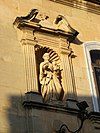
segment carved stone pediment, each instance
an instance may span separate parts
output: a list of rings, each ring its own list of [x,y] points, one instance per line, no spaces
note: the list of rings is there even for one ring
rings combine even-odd
[[[63,15],[59,15],[55,18],[53,22],[52,23],[49,19],[49,16],[47,16],[43,14],[40,13],[38,9],[32,9],[30,13],[26,16],[21,17],[17,17],[15,21],[14,20],[14,24],[17,28],[22,29],[23,27],[27,27],[32,28],[38,31],[38,30],[43,32],[47,32],[51,34],[61,35],[66,36],[66,38],[69,43],[73,41],[79,33],[79,32],[72,28],[70,24],[69,24],[67,20]]]

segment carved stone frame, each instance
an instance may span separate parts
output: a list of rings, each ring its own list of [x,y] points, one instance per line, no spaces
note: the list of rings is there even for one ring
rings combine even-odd
[[[74,40],[78,33],[78,32],[73,29],[75,32],[75,34],[71,34],[60,30],[51,29],[46,27],[42,27],[38,25],[35,21],[32,21],[25,20],[28,16],[24,17],[17,17],[14,23],[14,26],[19,29],[22,33],[22,36],[20,40],[21,43],[23,48],[25,60],[26,81],[27,85],[27,90],[28,92],[32,92],[39,93],[38,83],[37,74],[36,64],[35,51],[35,46],[38,45],[42,46],[43,47],[47,47],[54,50],[60,57],[63,71],[62,72],[62,84],[64,91],[64,95],[63,99],[69,99],[67,98],[75,99],[75,96],[72,83],[72,79],[70,70],[69,55],[71,55],[72,51],[72,50],[69,45],[70,41]],[[34,18],[32,19],[34,20]]]

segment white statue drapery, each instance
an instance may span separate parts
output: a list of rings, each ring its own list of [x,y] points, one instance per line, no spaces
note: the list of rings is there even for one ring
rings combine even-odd
[[[49,53],[45,53],[43,56],[44,61],[40,64],[40,77],[39,75],[41,87],[41,91],[44,101],[44,102],[48,102],[52,101],[59,100],[60,96],[59,98],[62,89],[59,79],[57,75],[58,71],[60,71],[60,66],[57,65],[56,62],[51,63],[50,61],[49,63]]]

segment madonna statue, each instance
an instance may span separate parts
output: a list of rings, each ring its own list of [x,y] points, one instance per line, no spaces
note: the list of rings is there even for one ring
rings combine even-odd
[[[55,63],[57,62],[52,62],[52,64],[49,60],[50,56],[49,58],[49,53],[45,53],[43,56],[44,61],[40,64],[40,73],[39,78],[41,86],[41,92],[45,103],[48,103],[52,101],[56,101],[60,99],[60,95],[62,88],[58,77],[58,73],[60,70],[60,66]]]

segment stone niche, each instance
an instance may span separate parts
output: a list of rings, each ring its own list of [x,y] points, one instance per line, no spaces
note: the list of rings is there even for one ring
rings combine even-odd
[[[73,81],[71,71],[70,72],[71,66],[71,59],[73,51],[70,47],[70,43],[74,40],[79,33],[74,29],[70,25],[65,17],[61,15],[56,16],[53,22],[50,20],[49,16],[40,13],[38,9],[33,9],[27,16],[19,17],[18,16],[14,22],[14,26],[20,31],[21,37],[20,41],[22,46],[25,59],[26,82],[27,86],[26,100],[31,101],[42,103],[53,104],[53,105],[64,106],[66,99],[71,99],[76,100],[75,88],[73,86]]]
[[[77,116],[79,115],[80,111],[76,106],[76,102],[77,102],[75,86],[73,77],[71,59],[73,55],[73,51],[70,47],[70,43],[75,39],[78,34],[76,30],[72,28],[65,17],[61,15],[59,15],[55,18],[53,22],[50,20],[49,16],[45,16],[45,15],[40,13],[38,9],[33,9],[27,16],[21,17],[17,17],[15,21],[14,20],[14,25],[16,29],[19,33],[21,45],[23,50],[24,58],[24,62],[26,75],[26,79],[27,91],[25,94],[25,98],[23,104],[25,111],[25,116],[27,132],[32,133],[58,133],[60,129],[63,124],[67,124],[68,128],[64,128],[61,132],[68,132],[69,128],[74,131],[79,128],[79,131],[82,130],[82,132],[88,133],[89,132],[83,129],[91,129],[90,133],[94,133],[94,128],[90,128],[93,126],[89,121],[83,126],[80,120]]]

